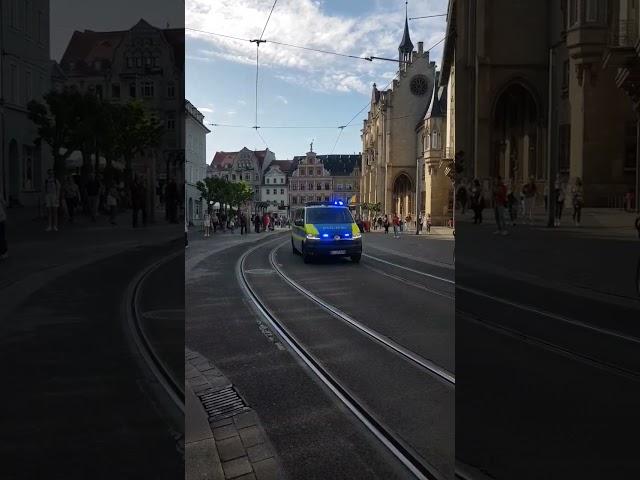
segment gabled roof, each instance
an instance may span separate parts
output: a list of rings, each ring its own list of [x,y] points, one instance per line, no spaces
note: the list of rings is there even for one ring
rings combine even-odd
[[[276,160],[271,162],[270,167],[273,166],[277,166],[280,170],[282,172],[287,175],[290,173],[293,162],[292,160]]]
[[[68,73],[72,62],[74,63],[74,73],[85,74],[95,74],[99,72],[95,67],[94,62],[100,60],[102,69],[108,69],[113,62],[116,50],[130,30],[98,32],[86,29],[84,32],[74,31],[60,62],[61,68]],[[173,51],[176,67],[180,70],[184,70],[184,50],[185,42],[183,29],[158,29],[142,19],[131,29],[150,29],[159,30]]]
[[[210,165],[215,168],[228,168],[233,165],[234,160],[237,152],[224,152],[220,151],[215,153],[214,157]]]
[[[330,175],[335,176],[340,176],[351,175],[354,169],[355,168],[360,166],[361,162],[361,154],[354,154],[350,155],[344,154],[332,154],[328,155],[318,155],[315,157],[321,161],[325,169],[329,171]],[[295,167],[293,164],[291,169],[292,173],[297,167],[300,160],[306,158],[306,156],[294,156]]]

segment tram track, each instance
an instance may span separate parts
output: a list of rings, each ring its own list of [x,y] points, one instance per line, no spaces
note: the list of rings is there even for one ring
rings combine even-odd
[[[424,479],[448,479],[419,455],[356,396],[345,383],[332,374],[312,352],[310,348],[302,344],[284,322],[269,307],[249,280],[245,266],[248,257],[259,248],[265,248],[264,244],[255,246],[243,253],[236,263],[236,276],[244,293],[259,314],[278,335],[289,348],[337,398],[381,443],[396,458],[410,471],[415,478]],[[374,341],[412,365],[422,370],[433,378],[452,389],[455,389],[455,377],[452,373],[412,352],[376,331],[364,325],[304,288],[287,275],[277,262],[277,252],[286,242],[272,247],[268,254],[270,266],[280,279],[304,298],[314,303],[327,313]]]
[[[185,400],[184,385],[171,375],[171,370],[158,352],[146,331],[142,320],[143,316],[140,307],[140,297],[143,284],[155,271],[182,254],[183,250],[179,250],[162,258],[138,273],[129,286],[125,300],[127,309],[127,327],[137,351],[143,359],[144,363],[172,402],[183,416],[185,412]]]

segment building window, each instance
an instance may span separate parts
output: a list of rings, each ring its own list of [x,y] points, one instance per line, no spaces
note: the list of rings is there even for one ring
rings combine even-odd
[[[297,205],[298,201],[298,197],[296,196],[292,196],[292,204]]]
[[[26,0],[26,34],[27,38],[31,39],[33,38],[34,26],[33,4],[33,0]]]
[[[9,1],[10,13],[10,25],[12,28],[17,29],[18,22],[17,17],[17,0],[11,0]]]
[[[266,184],[269,184],[270,183],[270,179],[268,178],[266,178]]]
[[[102,85],[96,85],[95,88],[95,93],[97,98],[102,99],[103,97],[103,92]]]
[[[570,124],[565,124],[559,126],[559,173],[568,173],[570,168]]]
[[[587,22],[597,22],[598,20],[598,0],[587,0],[587,4],[586,19]]]
[[[255,178],[254,179],[256,182],[259,181],[259,175],[257,174],[255,174]]]
[[[316,175],[321,176],[322,174],[322,170],[321,168],[317,168],[316,171]]]
[[[301,182],[300,185],[300,190],[303,191],[307,188],[305,188],[305,183],[303,182]]]
[[[569,27],[571,27],[578,23],[578,0],[569,0]]]
[[[283,193],[285,193],[283,188],[280,189],[280,194],[283,195],[285,194]]]
[[[329,190],[330,188],[330,184],[327,182],[325,182],[325,190]]]
[[[30,71],[26,71],[28,72],[25,72],[25,105],[33,99],[32,84],[32,75]]]
[[[327,195],[324,196],[324,201],[329,201],[329,196]]]
[[[24,190],[34,190],[34,166],[33,147],[23,146],[23,179],[22,186]]]
[[[306,202],[306,197],[307,196],[303,195],[301,196],[300,197],[300,203],[302,204]]]
[[[626,126],[625,145],[625,156],[624,163],[623,167],[625,172],[635,171],[636,167],[636,143],[637,139],[636,134],[637,122],[627,122]]]
[[[18,102],[18,69],[17,65],[13,64],[10,67],[10,83],[9,87],[10,89],[9,94],[9,98],[12,103],[17,104]]]
[[[112,84],[112,98],[120,98],[120,84]]]
[[[167,129],[171,131],[174,131],[176,126],[175,119],[175,115],[173,112],[169,112],[168,118],[167,121]],[[234,178],[235,180],[235,176],[234,174]]]
[[[246,181],[250,181],[250,176],[249,174],[245,174],[244,179]]]
[[[569,86],[570,72],[570,64],[569,60],[566,60],[563,65],[562,82],[562,87],[563,91],[568,90]]]
[[[343,184],[341,183],[337,183],[336,186],[336,190],[341,191],[342,191],[343,187]]]
[[[322,190],[322,186],[321,182],[317,182],[316,186],[316,190]]]
[[[284,182],[284,177],[281,177],[280,179],[280,183],[283,184]]]
[[[314,184],[311,182],[309,182],[308,185],[308,190],[311,191],[314,189]]]
[[[153,97],[154,95],[154,86],[153,82],[149,81],[145,81],[144,83],[143,81],[142,92],[144,97]]]
[[[172,82],[170,82],[167,87],[167,96],[170,98],[174,98],[175,96],[175,84]]]
[[[292,182],[291,184],[292,190],[297,190],[298,188],[297,182]]]
[[[131,98],[135,98],[136,96],[136,84],[135,82],[131,82],[129,85],[129,95]]]

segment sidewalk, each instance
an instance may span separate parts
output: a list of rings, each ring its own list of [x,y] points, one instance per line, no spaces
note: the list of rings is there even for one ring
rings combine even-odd
[[[246,403],[225,376],[202,355],[185,347],[185,383],[186,393],[185,432],[185,480],[277,480],[283,478],[283,472],[257,415]]]
[[[18,305],[22,300],[47,283],[64,274],[80,267],[130,249],[181,240],[184,229],[183,224],[168,224],[163,219],[152,225],[133,229],[131,211],[126,211],[116,217],[117,226],[110,225],[107,217],[101,215],[95,224],[87,216],[78,215],[74,224],[65,223],[59,225],[59,231],[46,232],[47,221],[37,218],[36,210],[26,208],[8,210],[7,237],[9,257],[0,262],[0,302],[7,313]]]
[[[515,226],[508,226],[509,236],[494,236],[495,224],[492,210],[485,209],[483,225],[473,225],[472,216],[458,217],[457,254],[457,269],[467,266],[476,269],[491,271],[507,277],[541,284],[585,296],[596,294],[612,302],[616,297],[637,303],[634,281],[636,264],[640,256],[640,241],[633,225],[637,214],[610,209],[584,209],[581,227],[574,226],[570,215],[564,215],[563,227],[546,228],[546,217],[541,208],[535,213],[533,225],[519,223]]]

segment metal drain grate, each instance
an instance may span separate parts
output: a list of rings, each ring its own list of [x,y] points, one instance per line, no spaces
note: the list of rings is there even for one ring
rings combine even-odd
[[[209,422],[212,422],[238,414],[248,410],[248,406],[233,387],[230,386],[217,391],[210,389],[203,391],[198,395],[207,413]]]

